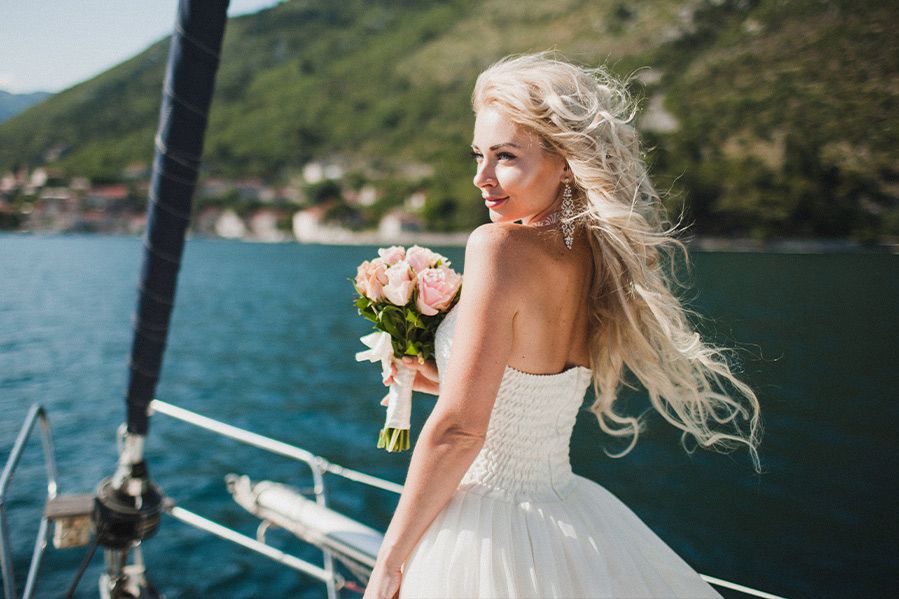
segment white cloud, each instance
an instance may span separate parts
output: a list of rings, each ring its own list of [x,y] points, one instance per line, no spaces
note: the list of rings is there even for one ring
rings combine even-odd
[[[16,77],[12,73],[0,71],[0,90],[1,90],[13,93],[20,93],[21,91],[18,85]]]

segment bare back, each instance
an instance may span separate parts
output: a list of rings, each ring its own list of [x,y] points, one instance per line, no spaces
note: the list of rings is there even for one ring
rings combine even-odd
[[[514,336],[513,348],[509,358],[509,366],[522,371],[537,374],[555,374],[577,365],[589,366],[589,319],[587,305],[593,274],[593,260],[590,248],[583,231],[577,231],[571,251],[566,248],[558,232],[545,229],[539,230],[521,225],[505,225],[516,227],[516,245],[526,259],[515,262],[526,264],[528,271],[520,278],[518,310],[513,324]]]

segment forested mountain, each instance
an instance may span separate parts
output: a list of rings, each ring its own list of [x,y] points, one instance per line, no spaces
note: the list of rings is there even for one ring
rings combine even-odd
[[[51,94],[47,92],[39,92],[20,94],[11,93],[6,91],[0,90],[0,122],[4,121],[11,117],[40,102]]]
[[[473,169],[467,149],[473,120],[468,97],[478,71],[508,53],[554,49],[582,64],[604,63],[620,75],[638,74],[632,85],[645,110],[641,121],[657,186],[665,191],[674,213],[685,202],[696,233],[763,236],[829,236],[872,240],[899,237],[899,38],[893,30],[899,12],[892,2],[833,0],[535,0],[501,1],[291,0],[258,14],[232,18],[228,25],[206,144],[207,173],[285,180],[310,160],[339,160],[358,181],[377,179],[401,182],[427,191],[426,218],[432,229],[468,228],[484,220],[486,211],[470,182]],[[114,179],[129,162],[151,160],[168,40],[161,40],[142,53],[99,76],[55,96],[0,125],[0,170],[49,162],[71,174]]]

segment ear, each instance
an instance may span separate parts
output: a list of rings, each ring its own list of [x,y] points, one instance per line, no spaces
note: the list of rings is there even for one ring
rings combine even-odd
[[[570,181],[572,178],[572,173],[567,161],[564,161],[563,166],[561,173],[560,180],[562,182]]]

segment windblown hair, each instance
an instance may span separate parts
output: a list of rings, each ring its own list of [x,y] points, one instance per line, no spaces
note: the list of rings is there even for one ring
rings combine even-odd
[[[761,434],[759,401],[751,388],[735,376],[726,355],[730,351],[705,342],[686,317],[694,315],[673,292],[678,283],[674,268],[677,249],[689,260],[686,247],[677,237],[683,229],[669,221],[661,198],[650,180],[634,121],[637,109],[624,83],[603,68],[582,68],[544,53],[504,58],[479,75],[471,98],[475,112],[486,106],[497,108],[515,123],[537,134],[545,151],[564,157],[573,177],[576,229],[589,238],[596,272],[590,292],[590,350],[596,396],[590,408],[604,433],[632,439],[618,457],[632,450],[644,425],[642,418],[617,414],[614,404],[629,369],[647,390],[652,405],[668,422],[682,431],[681,442],[688,452],[690,436],[701,446],[726,452],[747,445],[756,470],[761,470],[757,451]]]

